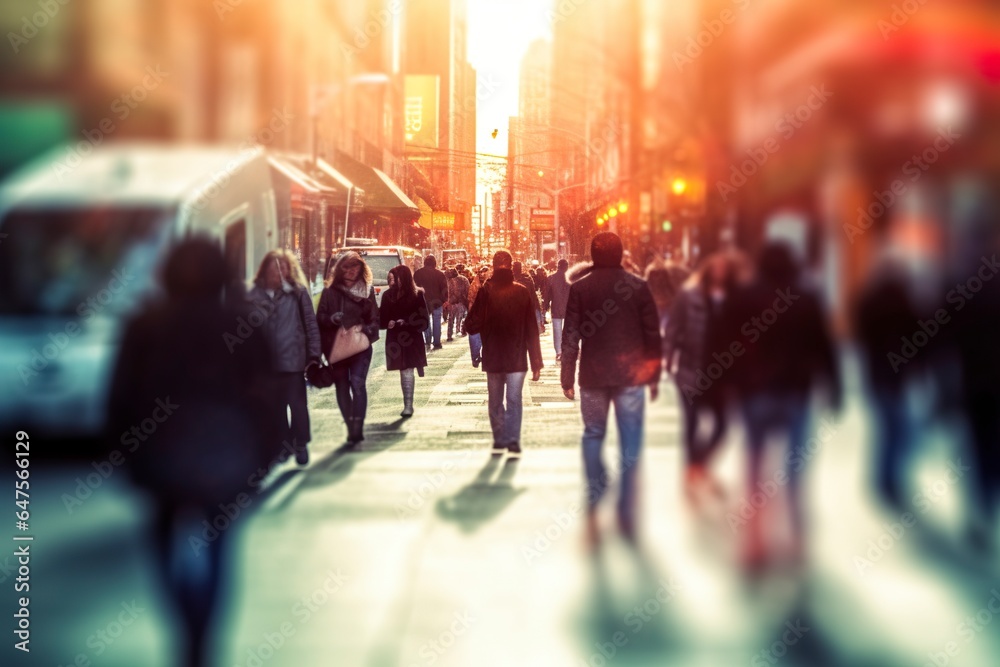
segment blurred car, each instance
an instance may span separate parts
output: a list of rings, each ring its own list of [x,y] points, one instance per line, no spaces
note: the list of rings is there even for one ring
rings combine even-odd
[[[12,369],[0,379],[0,424],[65,437],[94,437],[102,432],[107,388],[123,326],[142,300],[158,293],[158,268],[175,241],[189,234],[205,234],[218,238],[234,276],[249,279],[276,237],[277,227],[273,192],[265,155],[260,149],[186,148],[151,145],[122,144],[95,148],[88,154],[70,161],[68,149],[60,149],[30,164],[0,186],[0,345],[4,367]]]

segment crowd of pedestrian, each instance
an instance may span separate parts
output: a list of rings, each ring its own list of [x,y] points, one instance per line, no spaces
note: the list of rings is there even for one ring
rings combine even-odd
[[[386,330],[386,370],[399,371],[403,419],[413,416],[416,377],[423,377],[431,352],[442,349],[442,321],[449,341],[468,336],[471,364],[485,371],[493,456],[522,457],[523,390],[528,374],[538,382],[544,366],[540,338],[550,315],[561,389],[568,400],[580,400],[588,544],[601,542],[598,508],[610,485],[602,451],[613,405],[619,443],[617,517],[619,530],[630,542],[636,540],[637,476],[643,448],[646,400],[656,400],[663,375],[672,379],[683,418],[684,492],[695,508],[728,495],[712,470],[736,418],[746,438],[746,489],[764,488],[767,442],[781,440],[791,559],[804,558],[806,526],[802,488],[808,435],[820,409],[841,410],[843,389],[837,351],[822,299],[790,244],[767,241],[753,260],[732,248],[705,257],[694,270],[657,258],[642,271],[627,259],[619,236],[604,231],[591,239],[589,261],[572,266],[565,260],[529,271],[507,251],[496,251],[489,266],[439,268],[431,255],[414,274],[406,264],[392,268],[380,304],[376,298],[371,270],[356,251],[337,256],[315,309],[295,253],[281,249],[267,253],[248,291],[226,273],[226,262],[213,242],[194,238],[179,245],[165,266],[165,298],[139,314],[126,331],[108,403],[109,433],[140,421],[161,395],[183,406],[131,463],[134,480],[154,496],[158,510],[155,539],[162,567],[188,627],[190,664],[197,664],[217,593],[222,539],[209,546],[208,568],[196,569],[195,581],[179,581],[176,543],[184,531],[242,492],[253,472],[294,454],[297,464],[308,465],[311,438],[306,378],[316,387],[333,387],[351,448],[363,442],[373,344]],[[974,509],[968,532],[974,544],[992,549],[1000,500],[998,392],[991,387],[1000,363],[992,335],[1000,307],[1000,266],[985,258],[973,268],[974,278],[943,294],[918,289],[898,256],[878,261],[851,314],[874,416],[874,489],[889,506],[903,510],[918,431],[927,421],[912,410],[913,386],[934,384],[943,407],[964,416],[974,456]],[[744,556],[749,565],[763,565],[774,557],[769,524],[757,512],[745,522]],[[249,320],[261,333],[233,337]],[[957,377],[942,360],[959,360]],[[946,401],[950,388],[961,398]]]

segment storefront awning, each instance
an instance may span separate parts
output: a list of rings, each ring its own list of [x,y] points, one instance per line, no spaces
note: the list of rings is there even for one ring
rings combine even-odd
[[[342,153],[337,152],[336,169],[358,187],[364,189],[364,211],[378,215],[397,219],[402,218],[411,223],[420,217],[420,211],[416,204],[382,171],[364,164]]]
[[[352,205],[360,202],[365,192],[328,164],[320,159],[314,168],[311,158],[305,155],[288,153],[272,153],[268,158],[273,172],[294,191],[316,197],[326,197],[333,205],[345,205],[349,192],[352,196]]]

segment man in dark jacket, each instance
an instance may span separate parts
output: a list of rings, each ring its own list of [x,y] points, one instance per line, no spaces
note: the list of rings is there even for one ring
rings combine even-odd
[[[621,488],[618,505],[619,526],[627,539],[634,540],[635,479],[643,435],[645,387],[649,386],[651,399],[655,400],[662,370],[661,343],[658,314],[646,281],[622,269],[623,246],[619,237],[611,232],[601,232],[591,242],[592,265],[572,275],[564,324],[561,381],[565,397],[575,399],[574,384],[578,357],[580,362],[581,409],[585,427],[582,442],[587,481],[587,535],[593,545],[597,540],[596,507],[609,482],[601,454],[606,431],[610,404],[614,404],[621,450]]]
[[[416,285],[424,290],[424,295],[428,308],[432,316],[432,321],[425,332],[425,342],[429,349],[433,343],[433,349],[441,349],[441,326],[443,306],[449,299],[448,282],[444,273],[436,268],[436,258],[432,255],[428,255],[424,260],[424,266],[413,274]]]
[[[511,268],[512,258],[509,252],[499,251],[493,257],[494,275],[479,292],[466,322],[466,329],[470,334],[480,333],[482,338],[482,363],[487,374],[489,415],[494,439],[493,454],[498,455],[507,450],[512,457],[521,457],[520,436],[522,416],[522,390],[530,359],[533,381],[538,381],[542,365],[539,335],[532,298],[526,287],[515,282]]]
[[[560,259],[555,273],[548,277],[548,302],[547,307],[551,307],[551,312],[553,331],[553,339],[557,363],[561,362],[562,346],[562,334],[570,286],[566,276],[569,262],[565,259]]]

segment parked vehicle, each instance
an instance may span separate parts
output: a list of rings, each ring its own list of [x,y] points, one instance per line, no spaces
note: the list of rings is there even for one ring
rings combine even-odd
[[[265,155],[261,149],[183,148],[152,145],[120,144],[101,147],[70,164],[60,149],[28,165],[0,187],[0,357],[4,367],[16,371],[0,376],[0,425],[35,430],[61,436],[94,436],[102,431],[107,387],[122,327],[140,301],[156,293],[159,267],[175,241],[189,234],[207,234],[218,239],[234,274],[248,281],[277,236],[274,196]]]

